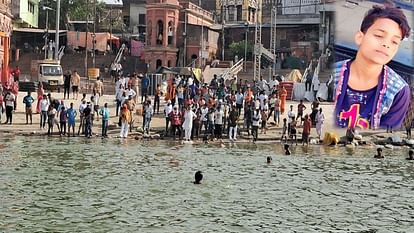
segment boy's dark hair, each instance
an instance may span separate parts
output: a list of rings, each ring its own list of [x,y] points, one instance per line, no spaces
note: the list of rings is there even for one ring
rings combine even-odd
[[[381,18],[385,18],[390,19],[397,23],[399,25],[401,32],[401,36],[402,36],[401,40],[405,38],[406,36],[408,39],[410,32],[410,27],[407,21],[406,17],[401,9],[390,4],[388,4],[384,6],[375,5],[367,12],[361,24],[360,31],[364,33],[366,33],[369,28],[370,27],[374,24],[377,19]]]

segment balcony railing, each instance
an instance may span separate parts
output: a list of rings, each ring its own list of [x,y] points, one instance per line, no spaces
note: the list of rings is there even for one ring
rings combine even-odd
[[[297,14],[315,14],[319,13],[319,7],[318,7],[321,2],[321,0],[283,0],[281,5],[276,6],[281,9],[282,15]]]
[[[194,12],[202,15],[208,18],[213,19],[214,15],[209,11],[205,10],[197,5],[190,2],[188,2],[188,9]]]

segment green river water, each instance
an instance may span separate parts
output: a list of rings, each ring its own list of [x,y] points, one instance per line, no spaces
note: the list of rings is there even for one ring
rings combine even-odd
[[[307,148],[300,146],[293,147],[291,156],[284,156],[281,145],[277,143],[249,144],[200,145],[180,144],[164,141],[143,141],[112,139],[57,138],[16,136],[10,138],[0,135],[0,232],[192,232],[393,232],[414,232],[414,163],[405,160],[406,150],[384,150],[385,160],[373,160],[374,148],[349,149],[311,146]],[[199,169],[204,175],[203,183],[197,186],[192,183],[194,174]],[[273,157],[273,162],[269,165],[264,162],[269,155]]]

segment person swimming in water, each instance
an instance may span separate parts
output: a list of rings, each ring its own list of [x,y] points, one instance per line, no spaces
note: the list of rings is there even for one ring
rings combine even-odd
[[[409,153],[409,157],[406,158],[406,160],[414,160],[414,151],[412,150],[410,150]]]
[[[194,184],[201,184],[201,180],[203,179],[203,175],[201,171],[197,171],[195,174],[195,179]]]
[[[289,145],[287,144],[285,144],[284,147],[285,151],[285,155],[291,155],[291,153],[289,149]]]
[[[267,156],[267,162],[269,165],[272,161],[272,157],[271,156]]]
[[[374,158],[379,159],[383,159],[384,157],[384,155],[382,155],[382,149],[381,148],[377,148],[377,153],[374,157]]]

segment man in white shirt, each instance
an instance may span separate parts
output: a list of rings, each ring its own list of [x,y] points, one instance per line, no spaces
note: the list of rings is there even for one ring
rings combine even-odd
[[[208,132],[208,114],[209,110],[206,103],[201,107],[201,114],[200,118],[202,122],[202,125],[204,125],[204,129],[205,129],[204,133],[207,134]],[[201,130],[201,127],[200,128]]]
[[[222,137],[222,131],[223,121],[224,113],[224,109],[223,105],[219,104],[215,112],[214,120],[215,128],[215,136],[217,139],[221,139]]]
[[[241,109],[243,108],[244,99],[244,96],[242,92],[242,89],[239,89],[238,93],[236,95],[236,107],[238,111],[238,112],[239,117],[241,113]]]
[[[125,88],[123,81],[122,82],[121,78],[117,78],[115,85],[115,91],[117,94],[120,90],[124,90]]]
[[[80,119],[80,123],[78,131],[78,135],[80,135],[80,132],[82,128],[82,134],[84,134],[85,130],[85,120],[84,111],[87,107],[88,105],[86,101],[87,100],[83,100],[79,107]]]
[[[168,99],[167,104],[164,109],[164,111],[166,122],[166,129],[165,127],[166,136],[168,136],[168,131],[170,119],[169,114],[170,116],[170,114],[173,110],[172,103],[171,105],[171,100],[169,100]]]
[[[126,97],[126,93],[124,89],[119,89],[119,90],[116,94],[116,116],[118,116],[119,112],[123,102]]]
[[[317,93],[319,89],[320,82],[318,77],[318,73],[319,72],[315,71],[312,81],[313,90],[314,94],[314,99],[317,99]]]
[[[258,135],[258,129],[261,123],[262,119],[261,113],[259,107],[257,106],[253,112],[252,115],[252,130],[253,142],[255,143],[257,141]]]
[[[47,97],[45,93],[43,96],[43,97],[40,102],[40,108],[41,112],[40,119],[40,126],[41,130],[43,128],[44,130],[48,116],[48,112],[50,103],[48,98]]]
[[[290,130],[291,122],[296,118],[296,114],[293,109],[293,105],[290,105],[290,110],[288,112],[288,135],[290,135]]]
[[[277,89],[277,87],[279,84],[279,82],[276,78],[276,76],[273,76],[272,79],[269,84],[271,89]]]
[[[268,96],[263,92],[265,91],[261,91],[259,96],[258,98],[260,102],[260,109],[263,109],[264,107],[264,101],[266,98],[266,103],[268,99]]]
[[[265,90],[267,88],[268,84],[266,80],[262,78],[264,77],[262,76],[261,76],[259,81],[258,82],[259,90]]]
[[[130,88],[132,87],[128,87],[127,94],[127,96],[132,96],[133,99],[135,99],[136,95],[137,95],[135,91],[132,89]]]
[[[14,94],[9,91],[8,91],[4,98],[5,102],[6,110],[6,120],[5,124],[10,123],[8,124],[12,124],[12,117],[13,111],[15,108],[15,100],[16,98]]]

